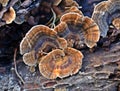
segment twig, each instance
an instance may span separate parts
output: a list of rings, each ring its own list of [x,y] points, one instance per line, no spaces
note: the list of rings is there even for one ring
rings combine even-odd
[[[56,15],[53,9],[51,7],[51,10],[53,14],[53,20],[51,28],[54,28],[55,27]]]
[[[16,59],[17,47],[14,52],[14,64],[15,72],[18,77],[22,82],[24,84],[25,83],[23,79],[19,74],[17,70],[16,61]]]

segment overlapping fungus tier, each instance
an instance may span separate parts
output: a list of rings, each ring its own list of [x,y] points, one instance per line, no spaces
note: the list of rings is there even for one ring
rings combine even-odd
[[[95,22],[90,18],[89,17],[85,17],[82,15],[78,13],[72,12],[68,13],[67,13],[62,16],[60,20],[60,24],[59,24],[55,27],[54,31],[56,31],[59,36],[65,38],[67,41],[69,47],[74,47],[78,49],[80,49],[86,46],[84,46],[85,44],[90,48],[91,48],[95,46],[97,41],[98,41],[100,37],[100,33],[99,28]]]
[[[45,54],[53,50],[54,49],[59,48],[64,49],[67,45],[67,43],[65,39],[61,38],[58,37],[56,32],[52,30],[48,27],[43,25],[37,25],[33,27],[28,31],[28,32],[23,39],[20,44],[20,52],[23,56],[23,60],[25,63],[26,64],[30,66],[35,65],[37,61],[37,59],[41,57]]]
[[[63,50],[57,49],[56,49],[49,53],[41,59],[41,60],[39,64],[39,68],[40,72],[45,78],[50,79],[56,79],[57,77],[62,78],[66,77],[70,75],[76,74],[80,69],[82,65],[82,60],[83,56],[81,52],[75,49],[68,47]]]
[[[107,35],[108,29],[109,31],[109,26],[111,25],[114,20],[114,19],[119,18],[120,18],[120,0],[107,0],[109,1],[104,1],[100,3],[95,6],[94,11],[92,17],[93,20],[97,23],[99,27],[101,32],[101,36],[104,37],[108,36]],[[113,26],[116,27],[116,25]],[[117,22],[116,24],[118,24]]]

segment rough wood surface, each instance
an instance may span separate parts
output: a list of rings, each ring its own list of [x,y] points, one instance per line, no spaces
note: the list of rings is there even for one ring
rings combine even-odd
[[[23,63],[21,59],[18,59],[17,62],[17,68],[19,73],[24,80],[25,82],[24,86],[16,75],[13,66],[14,68],[13,63],[11,67],[7,67],[6,69],[2,68],[0,68],[0,91],[7,90],[11,90],[22,91],[20,90],[29,91],[53,91],[54,88],[57,91],[55,88],[60,88],[64,90],[65,89],[69,91],[109,91],[119,91],[120,87],[119,85],[120,83],[120,41],[116,42],[118,43],[113,43],[111,46],[109,51],[106,51],[101,48],[98,48],[92,53],[87,50],[83,51],[84,56],[82,68],[78,73],[72,76],[67,77],[63,79],[49,80],[43,77],[39,72],[38,67],[36,67],[36,71],[33,73],[32,74],[29,70],[29,67]],[[3,71],[8,69],[10,68],[10,70],[8,71]]]

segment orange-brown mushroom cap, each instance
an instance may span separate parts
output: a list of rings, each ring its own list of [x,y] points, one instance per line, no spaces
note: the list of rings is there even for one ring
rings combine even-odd
[[[32,27],[28,32],[23,39],[20,44],[20,52],[23,56],[23,59],[24,63],[30,66],[31,66],[35,65],[42,56],[46,55],[46,54],[54,49],[58,48],[63,49],[67,47],[67,41],[63,38],[58,37],[56,32],[52,30],[48,27],[44,25],[39,25]]]
[[[74,12],[70,12],[65,14],[60,18],[60,22],[72,23],[76,23],[77,22],[78,24],[78,20],[80,22],[82,22],[82,18],[83,16],[78,13]]]
[[[98,26],[92,19],[88,17],[84,17],[83,24],[83,30],[85,31],[84,35],[85,33],[85,44],[90,48],[94,47],[99,40],[100,36],[100,31]]]
[[[120,18],[117,18],[113,19],[112,23],[116,29],[120,30]]]
[[[81,68],[83,55],[82,54],[81,52],[75,49],[71,48],[68,47],[67,49],[66,47],[64,51],[59,49],[54,50],[47,55],[42,58],[39,64],[39,69],[41,74],[48,79],[56,79],[57,77],[62,78],[66,77],[70,75],[76,74],[79,70]]]
[[[52,45],[50,46],[55,45],[52,47],[58,48],[62,48],[64,45],[64,47],[68,44],[62,45],[60,44],[64,42],[64,44],[66,40],[62,38],[59,38],[56,33],[57,32],[53,31],[48,27],[44,25],[37,25],[33,27],[32,27],[28,33],[27,33],[23,39],[20,44],[20,53],[23,54],[28,52],[32,50],[37,50],[44,47],[45,49],[45,45],[47,48],[47,45]]]
[[[37,61],[35,55],[35,51],[34,50],[28,53],[25,53],[23,56],[23,61],[26,65],[31,66],[32,66],[36,65]]]
[[[90,48],[94,47],[98,41],[100,37],[100,33],[98,25],[90,18],[89,17],[85,17],[77,13],[69,12],[71,13],[67,13],[62,16],[60,20],[61,21],[60,24],[59,24],[55,27],[54,32],[55,30],[60,37],[64,37],[67,41],[69,47],[74,47],[78,49],[84,48],[85,47],[84,44],[85,44]]]
[[[3,16],[3,20],[7,21],[6,22],[6,24],[10,24],[11,23],[15,20],[16,16],[16,15],[15,11],[13,7],[11,7],[8,9],[9,10],[5,12]]]

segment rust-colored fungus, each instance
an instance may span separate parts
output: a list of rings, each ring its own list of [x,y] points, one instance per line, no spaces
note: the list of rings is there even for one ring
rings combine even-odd
[[[74,47],[79,49],[85,47],[84,44],[85,44],[90,48],[94,47],[95,46],[97,41],[98,41],[100,37],[100,33],[99,29],[97,25],[91,18],[85,17],[84,16],[74,12],[69,12],[71,13],[67,13],[62,16],[60,20],[61,21],[60,24],[59,24],[55,27],[54,31],[56,31],[60,37],[64,37],[67,41],[69,47]]]
[[[77,8],[79,7],[74,6],[70,6],[72,7],[64,12],[66,13],[73,12],[77,13],[81,15],[83,15],[83,13]]]
[[[120,18],[116,18],[114,19],[113,19],[112,23],[115,28],[119,30],[120,30]]]
[[[23,56],[23,60],[26,65],[33,66],[37,63],[37,60],[35,58],[35,51],[34,50],[28,53],[25,53]]]
[[[8,4],[9,0],[0,0],[0,4],[2,4],[2,6],[6,6]]]
[[[75,49],[71,48],[67,47],[69,48],[65,48],[65,50],[56,49],[49,53],[41,59],[40,63],[39,64],[39,69],[42,75],[47,78],[50,79],[54,79],[58,77],[61,78],[68,77],[66,76],[72,75],[77,73],[81,67],[82,63],[82,60],[83,56],[81,52]]]
[[[104,37],[106,37],[107,33],[107,32],[109,29],[110,24],[111,24],[113,19],[118,18],[120,17],[120,11],[119,13],[120,9],[120,0],[107,0],[109,1],[104,1],[100,3],[95,6],[94,11],[92,16],[93,20],[97,23],[99,27],[101,32],[101,36]]]
[[[5,12],[3,16],[3,20],[6,21],[6,24],[10,24],[11,23],[15,20],[16,16],[16,15],[15,11],[13,7],[11,7],[8,9],[9,10]]]
[[[58,48],[65,49],[63,48],[67,47],[67,43],[65,39],[61,38],[58,37],[56,32],[52,30],[48,27],[43,25],[37,25],[33,27],[28,32],[23,39],[20,44],[20,52],[23,56],[23,60],[26,64],[30,66],[35,63],[36,63],[38,58],[40,58],[45,54],[53,50],[54,49]]]
[[[84,17],[83,24],[82,28],[83,26],[83,31],[85,31],[85,44],[90,48],[94,47],[95,46],[97,41],[99,41],[100,35],[99,27],[97,25],[92,19],[88,17]]]

